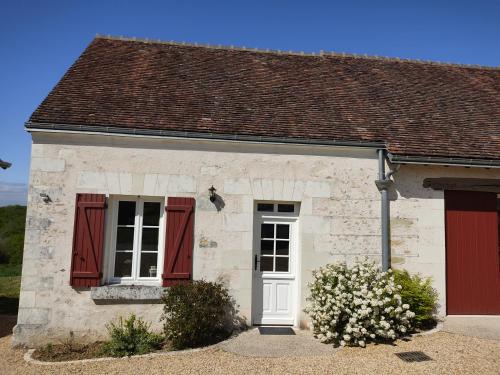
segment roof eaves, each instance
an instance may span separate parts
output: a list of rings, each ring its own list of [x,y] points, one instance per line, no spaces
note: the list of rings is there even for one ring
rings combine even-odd
[[[385,142],[381,141],[330,140],[323,139],[303,138],[260,136],[237,134],[208,133],[199,132],[181,131],[154,129],[136,128],[114,126],[98,125],[56,124],[50,123],[44,123],[28,121],[24,124],[28,131],[35,130],[45,130],[84,133],[88,133],[115,134],[119,135],[182,138],[205,140],[248,142],[284,144],[309,145],[316,146],[328,146],[351,147],[382,149],[386,148]]]

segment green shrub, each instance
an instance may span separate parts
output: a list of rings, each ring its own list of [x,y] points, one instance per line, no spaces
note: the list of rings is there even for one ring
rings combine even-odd
[[[228,291],[220,282],[209,282],[201,280],[169,287],[163,298],[164,306],[164,312],[162,316],[164,323],[164,335],[174,349],[179,349],[206,346],[220,341],[230,336],[234,329],[236,322],[236,311],[233,300]]]
[[[117,357],[129,356],[139,354],[145,354],[161,348],[164,340],[163,336],[150,331],[150,324],[132,314],[126,319],[120,317],[116,323],[111,322],[106,327],[110,336],[110,340],[105,343],[103,350],[105,354]]]
[[[411,275],[405,270],[394,270],[394,274],[395,282],[403,287],[400,292],[402,298],[402,302],[410,306],[410,310],[414,312],[415,316],[413,319],[414,326],[417,328],[424,329],[434,326],[436,322],[435,315],[437,308],[438,293],[432,286],[432,280],[429,278],[422,278],[419,274]]]

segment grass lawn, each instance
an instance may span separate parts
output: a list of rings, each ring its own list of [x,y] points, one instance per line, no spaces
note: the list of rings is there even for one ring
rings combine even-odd
[[[16,315],[18,310],[19,296],[21,277],[19,276],[4,276],[0,278],[0,314],[11,314]]]

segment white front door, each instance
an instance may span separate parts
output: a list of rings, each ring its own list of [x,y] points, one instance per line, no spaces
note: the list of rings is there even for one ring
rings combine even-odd
[[[254,260],[253,269],[253,324],[262,325],[291,325],[295,324],[296,306],[296,264],[297,250],[296,237],[297,225],[296,218],[284,217],[263,216],[257,215],[255,222]]]

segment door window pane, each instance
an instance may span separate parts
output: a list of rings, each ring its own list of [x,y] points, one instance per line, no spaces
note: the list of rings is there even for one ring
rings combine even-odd
[[[261,238],[274,238],[274,224],[261,224]]]
[[[134,231],[134,227],[118,227],[117,229],[116,250],[133,250]]]
[[[261,240],[261,254],[264,255],[273,255],[273,251],[274,241],[272,240]]]
[[[263,256],[261,257],[260,258],[260,271],[273,271],[273,257]]]
[[[288,272],[289,268],[289,258],[287,257],[276,257],[276,272]]]
[[[277,240],[276,243],[276,255],[289,255],[289,241],[281,241]]]
[[[114,277],[130,277],[132,269],[132,262],[133,252],[116,252],[115,257],[115,266]]]
[[[157,228],[143,228],[141,248],[141,251],[158,251],[158,239],[159,229]]]
[[[144,204],[143,215],[143,225],[148,226],[158,226],[160,217],[161,203],[159,202],[145,202]]]
[[[157,253],[142,253],[141,255],[140,272],[140,277],[157,277]]]
[[[118,225],[134,225],[135,217],[136,202],[132,201],[120,201],[119,203],[118,218]]]
[[[289,239],[289,230],[290,226],[287,224],[277,224],[276,232],[277,232],[276,238],[283,239]]]

